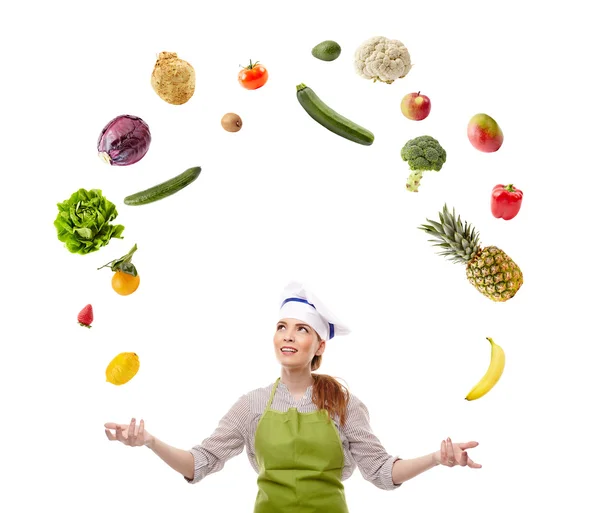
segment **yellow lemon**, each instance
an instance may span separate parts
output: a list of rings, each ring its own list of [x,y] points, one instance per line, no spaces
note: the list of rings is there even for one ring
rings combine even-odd
[[[116,385],[122,385],[126,383],[134,377],[138,371],[140,364],[138,354],[131,352],[123,352],[114,357],[107,367],[106,370],[106,381]]]

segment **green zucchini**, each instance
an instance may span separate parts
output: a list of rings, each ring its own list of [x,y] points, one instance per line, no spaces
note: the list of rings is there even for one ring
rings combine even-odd
[[[124,200],[125,204],[134,206],[148,204],[159,200],[176,193],[196,180],[202,170],[199,166],[190,168],[178,175],[164,182],[150,188],[128,196]]]
[[[302,83],[297,86],[297,98],[300,104],[311,117],[320,124],[332,132],[338,135],[356,143],[369,146],[373,143],[374,137],[373,133],[339,114],[323,102],[315,93],[311,88]]]

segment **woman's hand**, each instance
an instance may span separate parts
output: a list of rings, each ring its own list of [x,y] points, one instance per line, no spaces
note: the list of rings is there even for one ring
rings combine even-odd
[[[478,442],[473,441],[465,443],[452,443],[451,439],[447,438],[446,440],[442,441],[440,450],[435,453],[434,457],[436,464],[452,467],[456,465],[465,466],[472,468],[482,468],[480,464],[473,462],[465,450],[478,446]]]
[[[145,430],[143,418],[140,422],[139,428],[136,428],[136,421],[133,417],[130,424],[125,424],[107,423],[104,425],[107,438],[112,441],[117,440],[126,445],[134,447],[139,446],[149,446],[153,440],[153,436],[149,432]],[[114,434],[109,430],[115,430],[115,434]]]

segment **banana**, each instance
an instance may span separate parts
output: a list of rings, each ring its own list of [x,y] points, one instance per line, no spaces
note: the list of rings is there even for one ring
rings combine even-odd
[[[505,364],[505,354],[503,349],[493,341],[491,337],[486,337],[491,344],[491,358],[489,366],[486,373],[481,379],[471,390],[464,399],[471,401],[478,399],[485,395],[493,388],[500,378],[504,370]]]

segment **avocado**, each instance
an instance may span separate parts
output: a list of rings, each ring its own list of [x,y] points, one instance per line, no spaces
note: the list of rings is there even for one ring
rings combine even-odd
[[[325,61],[332,61],[338,58],[341,53],[341,49],[340,45],[336,42],[331,40],[327,40],[320,43],[313,48],[311,54],[316,58]]]

